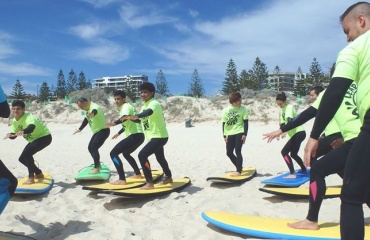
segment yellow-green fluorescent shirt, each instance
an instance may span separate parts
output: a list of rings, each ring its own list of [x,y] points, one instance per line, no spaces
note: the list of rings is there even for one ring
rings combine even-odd
[[[292,105],[288,104],[287,104],[281,109],[280,114],[280,124],[287,124],[289,118],[292,119],[296,117],[297,115],[295,108]],[[287,132],[288,137],[290,138],[292,137],[298,132],[304,131],[304,130],[303,126],[299,126],[296,128],[292,129]]]
[[[336,122],[338,126],[343,137],[344,141],[347,141],[354,138],[358,136],[362,124],[361,123],[355,102],[356,90],[356,85],[354,82],[347,91],[345,96],[339,108],[333,118]],[[311,107],[318,109],[323,96],[326,90],[324,90],[318,97]]]
[[[93,133],[96,133],[103,129],[108,128],[104,125],[106,124],[106,119],[102,111],[101,107],[97,104],[93,102],[90,102],[90,106],[86,113],[86,115],[87,115],[93,111],[94,109],[98,112],[97,113],[95,116],[91,117],[87,117],[88,122],[91,130]]]
[[[143,133],[143,131],[140,123],[136,123],[132,121],[128,120],[127,120],[123,122],[122,121],[122,125],[125,130],[125,136],[127,137],[131,135],[132,134],[139,133]],[[119,108],[120,110],[120,117],[127,115],[128,116],[132,116],[136,114],[135,108],[130,104],[129,103],[125,103]]]
[[[150,109],[154,112],[150,116],[141,118],[141,120],[143,127],[144,133],[147,140],[149,140],[153,138],[167,138],[168,136],[166,125],[162,108],[159,102],[153,98],[151,98],[151,99],[144,103],[143,108],[142,106],[141,112],[145,111],[144,110]]]
[[[340,51],[337,58],[335,71],[332,78],[339,77],[349,79],[354,81],[357,85],[357,92],[356,103],[360,118],[361,122],[363,122],[365,113],[370,109],[370,31],[367,31],[345,47],[342,51]]]
[[[30,143],[40,138],[45,136],[50,135],[50,132],[46,125],[42,122],[35,116],[31,114],[26,112],[18,121],[14,118],[12,122],[11,131],[13,133],[17,133],[25,129],[31,124],[35,125],[35,128],[33,132],[28,134],[24,134],[23,137]]]
[[[221,121],[225,123],[224,126],[224,135],[227,136],[233,135],[241,133],[244,133],[244,120],[248,120],[248,112],[247,108],[243,106],[237,107],[236,107],[232,105],[224,109],[222,116]]]

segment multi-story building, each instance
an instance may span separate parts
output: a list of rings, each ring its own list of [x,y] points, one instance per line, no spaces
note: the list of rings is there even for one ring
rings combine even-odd
[[[135,92],[136,96],[140,98],[140,93],[138,89],[138,88],[142,83],[147,82],[148,82],[148,76],[142,75],[125,75],[127,76],[111,77],[104,77],[96,79],[94,79],[93,88],[113,88],[117,90],[121,90],[130,89]]]
[[[273,89],[275,89],[279,91],[293,91],[294,87],[297,82],[307,78],[307,73],[295,72],[297,73],[291,72],[283,72],[281,73],[269,73],[266,81],[266,85]]]

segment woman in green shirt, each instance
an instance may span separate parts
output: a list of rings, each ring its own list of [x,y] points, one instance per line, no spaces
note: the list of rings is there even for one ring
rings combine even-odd
[[[304,165],[303,160],[299,157],[298,153],[301,144],[304,140],[306,136],[303,126],[298,127],[293,129],[287,132],[288,138],[290,138],[282,150],[281,153],[290,171],[290,175],[289,175],[284,178],[296,178],[294,167],[291,157],[300,165],[302,171],[305,172],[306,168]],[[297,115],[296,111],[292,105],[286,103],[287,98],[284,92],[277,95],[276,100],[277,105],[281,108],[280,117],[280,126],[283,126],[289,122]]]

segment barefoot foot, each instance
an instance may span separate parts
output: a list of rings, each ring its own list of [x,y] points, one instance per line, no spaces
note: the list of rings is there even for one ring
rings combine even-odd
[[[126,185],[127,184],[125,180],[117,180],[113,182],[110,182],[110,184],[115,185]]]
[[[306,219],[293,223],[288,223],[287,225],[292,228],[299,229],[314,230],[318,230],[319,228],[318,224],[317,222],[313,222]]]
[[[288,175],[282,178],[289,179],[296,179],[296,175],[295,174],[292,174]]]
[[[173,183],[173,179],[171,178],[166,178],[162,181],[162,185],[163,184]]]
[[[100,172],[99,168],[94,168],[88,173],[91,174],[96,174],[100,173]]]
[[[30,176],[27,181],[22,184],[25,185],[30,185],[35,183],[34,178],[30,178]]]
[[[35,173],[35,178],[37,179],[44,178],[44,177],[43,173],[38,174],[36,175]]]
[[[234,172],[232,172],[231,171],[230,176],[234,177],[241,176],[241,173],[240,173],[236,171]]]
[[[147,183],[147,184],[139,188],[142,190],[147,190],[154,189],[154,187],[153,183]]]

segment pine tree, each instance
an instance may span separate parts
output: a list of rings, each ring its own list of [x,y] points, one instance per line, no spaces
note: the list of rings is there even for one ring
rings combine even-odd
[[[264,87],[268,74],[267,68],[265,63],[264,63],[257,57],[252,68],[249,72],[251,76],[251,86],[253,90],[262,90]]]
[[[278,90],[283,87],[284,83],[285,82],[280,82],[280,79],[281,69],[278,65],[276,66],[275,67],[273,71],[273,79],[274,79],[273,83],[269,83],[269,86],[270,88]]]
[[[70,72],[69,71],[69,75],[68,77],[66,90],[67,94],[68,94],[76,90],[77,88],[77,78],[75,73],[72,68]]]
[[[197,69],[195,69],[192,75],[191,81],[189,85],[188,94],[190,96],[196,97],[200,97],[204,96],[205,92],[204,87],[198,73]]]
[[[135,89],[135,86],[129,82],[128,81],[125,85],[124,91],[127,97],[133,101],[134,101],[138,98],[137,95],[137,89]]]
[[[47,82],[43,82],[41,85],[39,93],[39,101],[42,102],[46,101],[49,97],[50,98],[51,93],[49,88]]]
[[[248,73],[247,74],[246,70],[243,69],[240,74],[239,78],[240,86],[241,89],[246,88],[248,88],[248,82],[250,77]]]
[[[86,80],[85,75],[82,70],[79,75],[77,87],[77,90],[82,90],[87,89],[87,84]]]
[[[232,92],[236,92],[240,90],[240,86],[241,86],[238,76],[236,65],[232,59],[230,59],[230,60],[227,67],[225,77],[223,84],[223,88],[222,88],[221,92],[226,95],[230,94]]]
[[[306,82],[307,82],[310,87],[320,85],[321,81],[324,76],[324,74],[318,61],[314,58],[309,70],[310,70],[310,75]]]
[[[13,90],[11,94],[15,99],[20,99],[20,100],[25,98],[26,96],[26,92],[25,94],[24,89],[19,79],[17,79],[15,85],[13,86]]]
[[[159,70],[159,71],[156,78],[156,92],[161,95],[164,96],[168,96],[170,92],[169,91],[167,82],[164,74],[162,70]]]
[[[56,89],[54,93],[55,94],[57,98],[64,98],[66,95],[66,87],[65,78],[62,70],[60,69],[57,80],[57,85]]]
[[[86,89],[92,89],[92,84],[90,79],[88,79]]]

